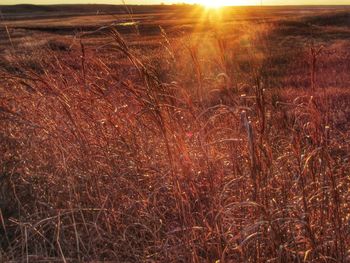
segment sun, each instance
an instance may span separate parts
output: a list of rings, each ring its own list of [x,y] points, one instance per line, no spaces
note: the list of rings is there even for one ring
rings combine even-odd
[[[208,8],[220,8],[226,6],[239,6],[248,4],[252,2],[251,0],[193,0],[189,2],[192,2],[197,3],[202,5]]]
[[[206,7],[211,8],[219,8],[223,6],[224,6],[223,0],[201,0],[200,3]]]

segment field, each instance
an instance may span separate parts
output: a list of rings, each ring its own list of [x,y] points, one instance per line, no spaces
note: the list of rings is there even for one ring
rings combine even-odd
[[[0,7],[0,262],[321,262],[350,262],[350,6],[228,7],[216,10],[194,5],[124,6],[92,5],[67,5],[45,6],[20,5]]]

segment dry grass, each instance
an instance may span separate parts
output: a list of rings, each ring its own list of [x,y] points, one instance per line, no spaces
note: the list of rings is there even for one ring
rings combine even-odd
[[[8,66],[2,70],[0,88],[1,149],[0,198],[0,262],[80,262],[95,261],[130,262],[349,262],[350,237],[349,154],[350,92],[342,86],[349,82],[344,70],[349,68],[343,55],[339,59],[345,63],[337,65],[327,46],[313,60],[318,41],[310,47],[307,42],[300,48],[283,62],[277,60],[282,51],[271,40],[274,26],[245,25],[238,37],[224,34],[215,26],[206,35],[169,39],[164,29],[160,46],[148,55],[130,47],[115,29],[108,33],[111,44],[105,47],[106,53],[84,45],[84,38],[69,49],[62,43],[37,51],[32,63],[10,51],[7,55]],[[326,57],[332,65],[331,70],[342,69],[332,80],[337,86],[322,87],[327,79],[320,69],[328,70]],[[303,69],[295,66],[306,60],[308,64]],[[295,74],[305,87],[295,85]],[[343,47],[334,53],[347,51]]]

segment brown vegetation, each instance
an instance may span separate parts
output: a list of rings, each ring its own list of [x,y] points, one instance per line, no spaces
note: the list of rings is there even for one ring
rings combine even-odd
[[[157,34],[142,36],[142,27],[132,29],[125,38],[111,26],[99,33],[80,34],[73,43],[68,37],[49,37],[46,42],[32,42],[24,48],[22,38],[15,39],[1,52],[0,107],[0,188],[0,262],[80,262],[95,261],[130,262],[349,262],[350,238],[349,150],[350,99],[349,25],[343,20],[344,14],[337,25],[324,23],[322,14],[287,20],[276,16],[267,22],[238,21],[233,23],[206,21],[205,27],[182,31],[160,28]],[[338,13],[331,13],[335,20]]]

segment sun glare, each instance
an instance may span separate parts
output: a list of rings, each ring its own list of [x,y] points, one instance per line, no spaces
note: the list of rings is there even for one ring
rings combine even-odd
[[[222,2],[224,1],[220,0],[202,0],[201,3],[202,4],[207,7],[210,8],[219,8],[223,6]]]
[[[219,8],[225,6],[231,6],[244,5],[248,4],[249,1],[247,0],[195,0],[194,2],[201,4],[209,8]]]

